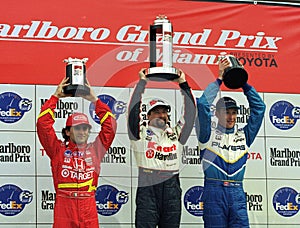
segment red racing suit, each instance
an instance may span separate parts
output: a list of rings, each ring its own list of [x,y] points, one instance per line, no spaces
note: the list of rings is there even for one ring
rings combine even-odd
[[[94,142],[78,146],[72,141],[62,142],[56,135],[53,125],[55,121],[54,114],[54,110],[58,101],[58,97],[53,96],[43,104],[37,122],[37,133],[40,141],[51,161],[52,176],[56,195],[54,213],[54,222],[53,227],[58,228],[65,228],[86,227],[90,228],[99,227],[98,216],[96,207],[95,192],[98,182],[98,177],[100,173],[100,163],[110,145],[115,137],[116,123],[114,116],[108,106],[103,103],[98,99],[95,103],[95,113],[99,118],[101,126],[101,130],[96,138]]]

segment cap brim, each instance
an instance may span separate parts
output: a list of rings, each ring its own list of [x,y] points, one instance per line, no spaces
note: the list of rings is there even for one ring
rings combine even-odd
[[[72,128],[73,126],[84,125],[88,125],[91,129],[92,127],[90,124],[86,123],[75,123],[77,124],[72,124]]]
[[[147,114],[148,114],[153,110],[158,107],[164,107],[169,110],[168,111],[170,110],[170,105],[166,105],[160,104],[155,106],[154,106],[150,109],[148,110]]]
[[[241,108],[237,106],[229,106],[225,108],[228,109],[235,109],[239,110]]]

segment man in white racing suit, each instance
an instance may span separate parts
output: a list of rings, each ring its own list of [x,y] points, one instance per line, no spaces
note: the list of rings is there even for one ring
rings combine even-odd
[[[179,83],[184,100],[184,113],[182,117],[172,129],[169,125],[169,115],[170,107],[166,102],[161,99],[154,98],[147,103],[147,111],[148,123],[140,124],[140,118],[142,94],[144,92],[147,81],[143,68],[139,73],[140,79],[135,88],[129,105],[128,128],[128,132],[131,143],[131,147],[134,153],[139,170],[138,179],[138,185],[136,197],[136,206],[135,225],[139,228],[151,228],[160,227],[177,228],[180,226],[181,210],[181,190],[179,178],[179,172],[180,162],[183,146],[186,142],[194,125],[195,114],[196,112],[194,99],[189,86],[182,71],[179,71],[179,78],[174,80]]]

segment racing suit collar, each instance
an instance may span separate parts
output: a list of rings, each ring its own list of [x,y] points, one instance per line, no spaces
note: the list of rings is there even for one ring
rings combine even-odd
[[[149,125],[148,128],[149,126],[150,130],[156,134],[163,134],[161,133],[165,131],[166,130],[159,128]]]
[[[148,128],[157,129],[156,131],[161,131],[159,132],[164,131],[165,131],[170,128],[172,128],[170,126],[170,122],[166,122],[168,123],[166,124],[164,129],[160,128],[154,126],[149,124],[149,123],[148,121],[147,126]]]

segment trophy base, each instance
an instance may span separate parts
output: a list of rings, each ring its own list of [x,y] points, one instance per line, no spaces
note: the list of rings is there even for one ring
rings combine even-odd
[[[244,68],[240,67],[233,67],[235,68],[229,67],[224,70],[223,79],[224,84],[227,88],[232,89],[236,89],[240,88],[247,82],[248,78],[248,74],[246,70]]]
[[[169,68],[163,67],[152,67],[147,69],[147,74],[146,76],[149,80],[154,81],[172,81],[175,79],[179,78],[178,71],[176,68],[170,67]]]
[[[87,86],[79,85],[70,85],[66,87],[65,87],[63,91],[64,91],[65,94],[70,94],[74,97],[77,97],[82,95],[86,95],[90,94],[90,90]]]

